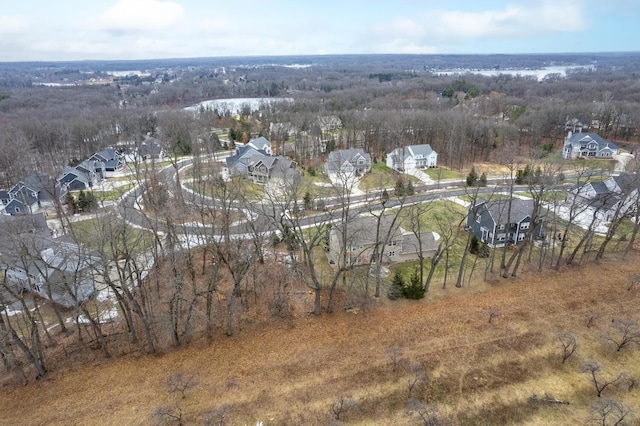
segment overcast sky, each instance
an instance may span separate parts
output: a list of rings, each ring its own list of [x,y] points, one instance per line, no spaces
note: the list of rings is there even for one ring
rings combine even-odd
[[[265,55],[389,53],[524,53],[640,51],[640,6],[637,0],[275,0],[51,0],[5,1],[0,11],[0,61],[28,61],[106,59],[133,59]]]

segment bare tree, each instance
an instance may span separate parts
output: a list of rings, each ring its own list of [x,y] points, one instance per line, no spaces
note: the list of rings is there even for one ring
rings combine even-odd
[[[330,410],[336,420],[340,420],[341,416],[345,414],[346,412],[351,411],[357,408],[357,405],[355,401],[352,397],[344,396],[340,396],[337,400],[330,405]]]
[[[633,343],[640,346],[640,327],[636,321],[628,318],[614,320],[611,327],[603,337],[606,340],[614,344],[616,351],[619,351]]]
[[[181,399],[185,399],[188,391],[196,387],[196,383],[194,375],[188,375],[183,371],[179,371],[167,377],[166,386],[170,394],[171,393],[175,393],[180,395]]]
[[[414,390],[418,387],[422,386],[427,383],[428,379],[426,374],[422,366],[419,362],[414,362],[411,366],[412,375],[407,381],[408,398],[411,399]]]
[[[564,364],[568,358],[572,356],[576,351],[578,347],[577,339],[572,333],[568,332],[558,333],[556,337],[559,341],[561,345],[562,353],[562,364]]]
[[[591,415],[590,424],[605,426],[614,426],[627,424],[626,421],[632,420],[631,418],[633,414],[631,408],[619,401],[608,398],[603,398],[595,400],[590,409]]]
[[[630,291],[639,286],[640,286],[640,274],[632,274],[629,278],[629,286],[627,287],[627,291]]]
[[[610,386],[615,386],[619,383],[624,379],[624,374],[620,373],[615,379],[606,379],[598,375],[602,371],[602,367],[596,362],[592,361],[588,361],[583,364],[581,371],[590,375],[592,383],[596,389],[597,397],[601,397],[603,391]]]
[[[439,412],[438,407],[434,405],[427,404],[415,398],[411,398],[407,405],[407,410],[409,414],[416,413],[420,419],[420,423],[426,426],[438,426],[446,424],[442,419]]]
[[[391,346],[387,351],[387,355],[391,361],[392,365],[392,372],[396,372],[401,361],[403,356],[404,352],[402,348],[398,346]]]

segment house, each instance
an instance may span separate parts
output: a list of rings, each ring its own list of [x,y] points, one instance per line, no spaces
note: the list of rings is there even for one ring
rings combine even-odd
[[[3,213],[8,215],[29,214],[37,212],[40,208],[54,205],[55,197],[62,197],[66,194],[57,186],[52,178],[42,174],[34,173],[20,181],[10,189],[5,191],[0,191],[0,200]]]
[[[362,149],[360,148],[354,148],[350,149],[338,150],[330,152],[325,167],[325,175],[334,175],[341,174],[359,176],[363,175],[371,170],[371,156]]]
[[[401,172],[412,169],[421,168],[431,168],[437,166],[437,153],[431,148],[429,144],[422,144],[420,145],[410,145],[405,147],[397,148],[387,155],[386,165],[390,168]]]
[[[104,170],[106,172],[114,172],[119,170],[123,167],[125,163],[124,158],[119,152],[112,148],[108,148],[92,155],[88,160],[96,163],[99,168]]]
[[[591,217],[595,217],[601,222],[609,222],[617,218],[630,214],[635,214],[635,208],[640,194],[639,190],[640,182],[638,176],[626,172],[616,176],[612,176],[603,181],[597,182],[585,182],[581,181],[577,182],[575,186],[568,191],[567,196],[566,204],[582,207],[583,211]]]
[[[92,162],[84,161],[84,162],[75,167],[66,167],[60,176],[57,181],[60,187],[67,191],[86,190],[91,188],[98,183],[103,176],[96,173],[96,165]]]
[[[328,116],[321,116],[317,118],[317,123],[323,133],[326,132],[330,132],[342,128],[343,124],[339,117],[334,115]]]
[[[152,137],[148,137],[142,142],[138,148],[138,153],[139,157],[143,160],[152,159],[160,159],[164,157],[165,153],[161,145],[157,139]]]
[[[273,157],[268,155],[256,154],[247,159],[247,173],[254,183],[264,184],[275,179],[282,181],[299,175],[296,162],[290,159],[281,156]]]
[[[272,156],[272,146],[270,141],[263,137],[260,137],[256,139],[251,139],[246,145],[258,151],[263,151],[267,155]]]
[[[236,148],[234,155],[226,158],[225,161],[230,176],[248,176],[248,163],[250,158],[257,156],[267,156],[266,151],[258,150],[248,145],[241,145]]]
[[[514,245],[524,241],[530,231],[531,226],[531,216],[533,212],[533,201],[514,198],[510,200],[504,199],[488,201],[480,201],[469,207],[466,230],[474,234],[479,240],[491,248],[503,247],[507,245]]]
[[[565,139],[563,151],[563,158],[567,159],[590,158],[610,158],[614,155],[619,154],[620,150],[618,146],[612,142],[604,139],[596,133],[573,133],[570,131]]]
[[[99,262],[86,248],[64,238],[53,238],[42,213],[32,215],[12,217],[8,216],[0,217],[0,267],[7,282],[16,294],[28,291],[68,308],[87,300],[95,293],[95,284],[99,276]]]
[[[395,263],[415,260],[419,258],[420,243],[414,233],[403,230],[391,215],[381,217],[378,233],[378,218],[373,216],[358,217],[348,222],[346,229],[347,239],[346,244],[343,244],[343,229],[341,225],[333,225],[329,233],[328,257],[331,264],[341,264],[345,256],[348,265],[365,264],[375,262],[374,252],[378,245],[378,253],[382,254],[383,261]],[[433,232],[426,232],[421,234],[422,253],[425,258],[432,257],[437,248],[437,242],[439,235]]]

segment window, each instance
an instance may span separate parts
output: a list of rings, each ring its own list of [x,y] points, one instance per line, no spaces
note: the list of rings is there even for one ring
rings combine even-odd
[[[392,242],[391,240],[388,244],[388,246],[396,246],[397,244],[397,243],[394,239]]]
[[[522,223],[520,228],[523,230],[525,230],[529,229],[529,227],[530,223],[528,222],[524,222],[526,223]]]
[[[395,255],[395,250],[391,250],[393,251],[389,251],[388,254],[389,257],[394,257]]]
[[[503,230],[505,229],[505,225],[504,224],[500,224],[498,227],[499,230]]]
[[[482,218],[481,214],[478,214],[476,217],[476,223],[480,223],[481,221],[481,216]]]

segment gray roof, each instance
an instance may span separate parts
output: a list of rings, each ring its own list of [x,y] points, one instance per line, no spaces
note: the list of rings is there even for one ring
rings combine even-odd
[[[402,254],[411,254],[419,252],[419,244],[418,239],[414,233],[410,232],[405,232],[402,237]],[[436,239],[433,232],[423,232],[420,236],[420,240],[422,244],[422,251],[435,250],[437,247]]]
[[[509,200],[505,199],[486,201],[481,201],[475,205],[479,209],[483,204],[491,215],[496,224],[517,223],[521,222],[525,218],[530,217],[533,211],[533,200],[524,200],[517,198],[513,198],[511,203],[510,218],[509,217]]]
[[[371,162],[371,156],[362,149],[360,148],[352,148],[348,149],[338,150],[330,152],[327,161],[327,170],[331,171],[335,171],[340,170],[340,168],[344,163],[346,161],[353,163],[358,155],[363,156],[366,161]]]
[[[0,263],[3,268],[17,269],[28,273],[31,277],[38,278],[48,287],[55,302],[67,307],[71,307],[75,304],[65,285],[66,282],[79,300],[84,301],[94,293],[94,276],[97,272],[98,264],[97,260],[86,248],[73,242],[65,242],[61,239],[53,239],[43,214],[28,215],[12,217],[0,215]],[[35,289],[42,297],[47,297],[47,289]]]
[[[271,147],[271,143],[265,138],[261,136],[262,137],[260,137],[256,139],[251,139],[248,143],[248,145],[250,145],[256,149],[259,150],[266,150],[266,148],[270,148]]]
[[[610,141],[604,139],[596,133],[589,133],[591,132],[584,133],[578,132],[572,134],[566,138],[566,143],[575,146],[583,146],[593,141],[597,143],[599,151],[608,147],[613,150],[618,150],[619,148],[617,145]]]
[[[413,156],[422,155],[426,157],[430,155],[433,151],[429,144],[423,144],[419,145],[410,145],[406,147],[413,155]]]

